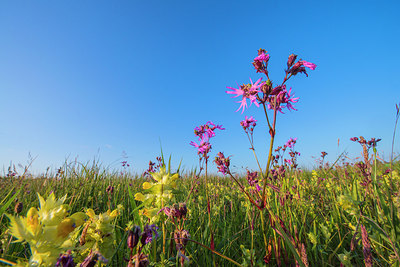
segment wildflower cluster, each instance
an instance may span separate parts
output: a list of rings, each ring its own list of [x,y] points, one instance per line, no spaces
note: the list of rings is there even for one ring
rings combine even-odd
[[[230,159],[229,157],[225,158],[224,154],[221,152],[219,152],[215,158],[214,162],[216,163],[218,170],[218,172],[220,172],[224,175],[226,175],[228,173],[230,164]]]
[[[246,178],[248,182],[248,183],[251,187],[255,187],[257,191],[260,191],[261,189],[258,183],[258,172],[254,171],[256,172],[251,172],[247,170],[247,173]]]
[[[60,265],[64,262],[73,262],[72,254],[77,262],[84,262],[86,258],[96,252],[107,258],[111,257],[112,250],[115,238],[114,227],[111,222],[119,213],[123,206],[111,212],[110,210],[105,213],[99,215],[95,215],[94,210],[88,209],[85,213],[79,212],[69,215],[70,209],[69,205],[65,204],[66,196],[57,200],[52,192],[46,200],[38,193],[40,208],[31,207],[28,211],[26,217],[8,215],[10,222],[10,233],[17,239],[16,242],[28,242],[31,252],[31,256],[28,262],[19,262],[19,265],[40,266],[54,266],[58,261]]]
[[[376,147],[378,142],[382,140],[380,139],[372,138],[368,141],[366,141],[364,137],[360,136],[360,138],[354,137],[350,138],[351,141],[356,142],[357,142],[362,145],[366,145],[368,150],[371,148],[372,148]]]
[[[256,121],[253,117],[249,117],[245,116],[245,120],[241,121],[240,124],[243,128],[246,133],[248,134],[248,133],[252,134],[256,125],[257,119]]]
[[[283,146],[279,146],[274,150],[276,154],[273,157],[273,164],[275,169],[278,169],[280,166],[290,168],[288,167],[295,169],[298,167],[297,161],[297,157],[300,156],[300,152],[294,150],[294,147],[297,141],[297,138],[290,138]],[[288,153],[290,158],[284,158],[284,155],[287,150],[289,151]],[[280,159],[280,163],[279,165],[279,161]]]
[[[175,194],[180,192],[177,189],[177,181],[179,178],[179,173],[171,173],[169,169],[168,172],[164,164],[157,173],[150,173],[154,181],[155,182],[144,182],[142,186],[143,186],[144,192],[135,194],[135,199],[139,201],[143,202],[144,208],[139,212],[149,218],[151,222],[158,221],[159,218],[158,213],[162,208],[175,198]]]
[[[178,254],[177,257],[180,258],[181,266],[184,266],[184,263],[189,261],[189,258],[185,254],[185,248],[191,235],[189,233],[185,228],[185,223],[187,216],[188,211],[185,203],[179,203],[179,205],[175,204],[171,207],[165,207],[163,210],[175,227],[173,234],[174,239],[176,248]]]
[[[215,130],[217,129],[222,130],[226,130],[221,126],[223,125],[215,125],[213,122],[209,121],[206,124],[195,127],[194,132],[195,134],[198,138],[199,143],[198,144],[193,141],[190,142],[190,146],[191,145],[197,148],[199,157],[208,160],[208,153],[209,153],[211,149],[211,145],[209,141],[209,139],[215,136]]]
[[[250,99],[250,105],[254,103],[258,107],[261,105],[267,105],[268,109],[283,113],[283,109],[287,108],[289,110],[296,110],[292,104],[298,102],[298,98],[294,98],[294,94],[291,89],[287,90],[285,84],[291,77],[301,73],[308,75],[305,68],[309,68],[313,71],[316,67],[315,64],[302,60],[296,62],[297,56],[293,54],[288,57],[287,68],[285,71],[285,77],[282,83],[274,87],[269,77],[268,69],[268,65],[270,57],[264,49],[259,49],[257,58],[254,58],[253,65],[255,68],[257,73],[262,73],[266,75],[267,81],[262,82],[262,78],[258,79],[254,84],[250,78],[250,84],[244,84],[236,88],[226,87],[232,91],[226,91],[226,93],[235,95],[232,97],[242,97],[241,101],[237,101],[240,105],[237,111],[241,109],[243,114],[245,108],[247,108],[247,99]]]
[[[141,175],[145,177],[147,176],[150,176],[151,178],[151,173],[154,173],[159,171],[159,169],[163,164],[163,162],[162,157],[156,157],[156,159],[157,163],[150,161],[149,162],[149,166],[147,170]]]

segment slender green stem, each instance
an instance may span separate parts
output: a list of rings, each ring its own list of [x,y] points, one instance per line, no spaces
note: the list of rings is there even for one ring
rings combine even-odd
[[[399,109],[397,109],[395,124],[394,129],[392,141],[391,157],[390,166],[390,170],[392,170],[392,168],[393,164],[393,160],[394,146],[396,130],[398,121],[400,114]],[[391,172],[391,190],[393,191],[392,175],[392,171]],[[397,104],[396,107],[397,108],[398,108]]]
[[[259,210],[260,214],[261,224],[263,236],[264,243],[265,247],[265,252],[267,256],[268,253],[268,244],[266,234],[265,227],[265,223],[263,215],[263,210]]]
[[[269,151],[267,164],[264,179],[263,191],[262,196],[262,205],[265,205],[266,197],[266,188],[268,175],[272,158],[272,154],[274,141],[276,125],[277,111],[277,110],[275,107],[274,112],[274,116],[273,125],[271,129],[270,127],[271,138]],[[274,105],[276,106],[276,97],[275,99],[275,103]]]
[[[250,137],[248,133],[246,132],[248,138],[251,146],[250,151],[251,149],[253,153],[257,163],[260,170],[260,175],[261,173],[262,178],[264,178],[263,172],[257,156],[255,152],[255,149],[253,141]]]
[[[246,195],[250,202],[254,205],[259,209],[262,209],[252,198],[245,190],[245,189],[239,181],[234,177],[230,171],[227,172],[230,176],[236,183],[244,194]]]

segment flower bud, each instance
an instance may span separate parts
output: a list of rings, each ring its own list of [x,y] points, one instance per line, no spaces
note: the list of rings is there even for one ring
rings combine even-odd
[[[188,242],[189,237],[190,239],[190,235],[188,231],[186,230],[175,230],[174,233],[174,238],[176,245],[176,249],[179,250],[183,249],[186,245]]]
[[[127,243],[129,248],[132,249],[136,247],[139,241],[140,233],[141,231],[139,226],[135,226],[132,231],[131,229],[128,234]]]
[[[182,240],[181,242],[183,246],[186,246],[188,242],[188,240],[190,237],[190,235],[188,231],[187,230],[182,230],[181,232],[181,236]]]
[[[110,186],[107,187],[106,191],[108,194],[112,194],[114,190],[114,187],[110,185]]]
[[[14,212],[18,214],[22,212],[23,206],[22,202],[19,202],[15,205]]]
[[[187,208],[186,203],[179,203],[179,211],[181,215],[182,218],[186,218],[187,210]]]
[[[288,59],[287,63],[288,69],[293,66],[294,63],[297,57],[297,55],[293,54],[291,54]]]
[[[180,210],[178,204],[174,204],[172,208],[171,209],[171,213],[172,217],[179,218],[181,218],[181,215]]]

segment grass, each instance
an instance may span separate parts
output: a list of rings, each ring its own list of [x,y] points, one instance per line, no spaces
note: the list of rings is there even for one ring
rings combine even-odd
[[[321,168],[311,171],[287,170],[285,176],[268,182],[272,185],[267,187],[268,209],[259,212],[230,179],[218,176],[208,177],[208,185],[201,176],[195,184],[191,173],[181,174],[177,187],[183,193],[175,195],[174,203],[187,202],[188,214],[184,226],[191,236],[185,250],[192,266],[234,266],[233,261],[245,266],[253,266],[262,265],[265,260],[269,259],[269,264],[287,266],[296,264],[295,254],[301,257],[303,265],[318,266],[338,266],[342,263],[346,266],[361,266],[365,264],[364,246],[360,226],[366,227],[371,248],[373,264],[377,266],[399,265],[398,257],[400,240],[399,210],[400,206],[400,162],[394,162],[392,175],[385,172],[389,165],[379,161],[373,164],[369,183],[365,184],[365,178],[359,168],[354,164],[344,164]],[[125,209],[115,221],[116,240],[114,257],[109,261],[109,266],[126,266],[130,251],[126,242],[127,235],[126,226],[130,220],[137,225],[144,225],[148,220],[143,216],[138,216],[137,207],[142,203],[131,198],[136,192],[143,192],[142,185],[148,178],[135,175],[102,169],[98,163],[83,165],[64,165],[61,174],[38,177],[0,177],[0,258],[13,262],[21,258],[29,258],[30,254],[27,244],[13,243],[12,238],[7,232],[9,221],[4,213],[15,214],[14,205],[20,201],[23,205],[21,215],[25,215],[29,208],[39,206],[37,192],[46,197],[53,191],[59,198],[67,194],[67,202],[71,208],[71,213],[84,210],[84,208],[93,208],[97,214],[122,204]],[[154,264],[162,264],[162,257],[168,260],[164,264],[178,265],[177,254],[172,234],[176,228],[170,223],[166,223],[164,228],[166,240],[165,256],[162,251],[163,243],[162,236],[144,250],[149,256],[149,261]],[[206,185],[212,206],[211,214],[214,237],[215,251],[225,257],[220,257],[205,247],[210,247],[211,241],[207,210]],[[264,240],[260,224],[262,215],[266,226]],[[110,196],[106,191],[109,186],[115,187],[113,192]],[[243,184],[247,184],[246,177],[237,177]],[[187,200],[193,184],[197,185]],[[270,253],[265,255],[266,244]],[[166,207],[173,203],[165,203]]]

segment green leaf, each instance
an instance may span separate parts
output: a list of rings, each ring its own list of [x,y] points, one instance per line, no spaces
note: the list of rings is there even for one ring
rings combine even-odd
[[[139,212],[139,208],[144,205],[143,204],[138,207],[137,208],[136,202],[133,195],[130,187],[128,185],[128,192],[131,206],[134,217],[135,222],[138,223],[142,230],[143,228],[143,224],[140,218]]]
[[[24,187],[25,183],[24,185],[22,185],[20,189],[0,208],[0,217],[3,214],[12,203],[19,194]],[[5,198],[3,199],[1,203],[3,203],[7,198],[13,191],[15,187],[13,187],[9,192]]]

